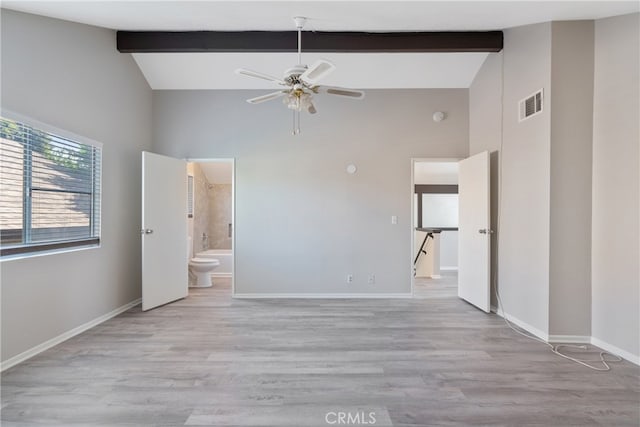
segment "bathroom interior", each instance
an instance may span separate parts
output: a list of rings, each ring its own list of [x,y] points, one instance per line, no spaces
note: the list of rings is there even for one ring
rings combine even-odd
[[[413,255],[414,297],[421,298],[424,294],[430,297],[437,296],[457,296],[458,245],[458,161],[415,161],[414,166],[414,196],[413,200],[414,218],[414,250]]]
[[[233,271],[233,160],[229,159],[192,162],[187,163],[188,187],[188,234],[189,256],[189,288],[214,288],[231,292]]]

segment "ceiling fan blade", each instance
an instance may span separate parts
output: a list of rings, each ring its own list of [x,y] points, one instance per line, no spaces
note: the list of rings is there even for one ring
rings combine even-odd
[[[256,104],[272,100],[283,96],[288,92],[286,91],[277,91],[279,92],[275,92],[260,96],[253,98],[247,100],[248,103],[252,104]]]
[[[310,66],[304,73],[299,76],[301,80],[308,84],[314,84],[322,79],[327,75],[334,71],[336,67],[334,64],[328,61],[320,59]]]
[[[317,112],[317,111],[314,105],[311,103],[308,108],[307,111],[311,114],[316,114]]]
[[[329,94],[334,95],[346,97],[354,99],[363,99],[365,95],[365,92],[358,90],[349,89],[337,87],[327,86],[318,86],[313,89],[316,93],[320,92]]]
[[[262,73],[250,70],[240,68],[234,71],[236,74],[261,79],[278,83],[282,85],[287,85],[282,79],[278,78]]]

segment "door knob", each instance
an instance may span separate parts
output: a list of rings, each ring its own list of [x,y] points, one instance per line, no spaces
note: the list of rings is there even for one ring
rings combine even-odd
[[[489,229],[480,229],[477,231],[481,234],[493,234],[494,232],[493,230]]]
[[[152,234],[153,232],[153,230],[151,229],[142,229],[141,232],[141,234]]]

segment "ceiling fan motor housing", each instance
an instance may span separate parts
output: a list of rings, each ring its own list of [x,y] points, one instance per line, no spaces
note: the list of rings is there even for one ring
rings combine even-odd
[[[301,83],[299,77],[308,69],[307,65],[300,64],[290,68],[285,71],[283,80],[291,84]]]

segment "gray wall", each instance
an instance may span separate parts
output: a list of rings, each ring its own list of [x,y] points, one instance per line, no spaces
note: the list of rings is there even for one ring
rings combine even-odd
[[[639,177],[639,143],[640,139],[639,124],[640,111],[639,102],[639,38],[639,13],[595,21],[595,51],[593,157],[592,273],[592,336],[596,338],[633,354],[637,361],[640,356],[640,326],[639,227]]]
[[[318,95],[318,115],[302,117],[302,136],[290,136],[291,114],[279,101],[258,105],[248,105],[244,99],[264,93],[253,91],[154,91],[154,152],[184,158],[236,157],[236,293],[410,293],[411,253],[411,157],[465,157],[468,153],[468,90],[455,90],[369,90],[363,102]],[[434,111],[447,111],[448,119],[437,124],[430,119]],[[348,175],[344,169],[351,161],[359,168],[356,174]],[[377,275],[375,285],[366,284],[369,273]],[[353,284],[346,284],[346,274],[354,274]],[[391,215],[398,215],[398,225],[391,225]]]
[[[499,240],[499,275],[498,284],[504,311],[545,334],[548,330],[549,284],[550,151],[550,111],[551,23],[545,23],[509,29],[505,31],[503,58],[503,85],[504,94],[502,168],[502,213]],[[542,88],[545,94],[543,112],[522,122],[518,122],[518,102]]]
[[[470,155],[483,150],[500,151],[500,141],[504,142],[502,157],[503,164],[502,225],[499,236],[499,287],[506,312],[545,334],[591,336],[602,345],[616,347],[638,361],[640,325],[639,244],[639,115],[639,14],[596,20],[594,37],[594,21],[549,23],[510,29],[505,32],[505,48],[502,55],[490,55],[479,71],[469,91]],[[545,112],[520,124],[517,120],[517,101],[539,88],[545,89]],[[498,168],[492,162],[492,180]],[[500,96],[504,90],[504,108]]]
[[[2,108],[103,143],[102,248],[2,262],[2,357],[3,361],[47,340],[107,313],[140,297],[140,151],[150,147],[152,103],[151,91],[130,55],[119,54],[115,48],[115,32],[98,28],[9,11],[2,9],[2,69]]]
[[[591,182],[592,161],[594,28],[593,21],[552,22],[551,81],[551,178],[549,297],[549,335],[567,335],[590,336],[591,298]]]

